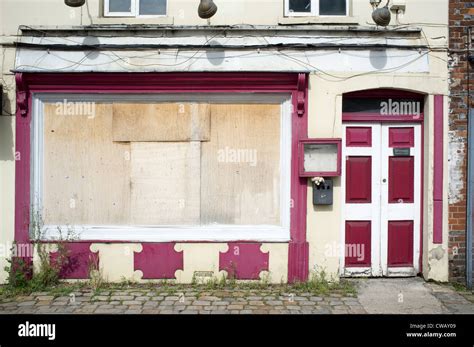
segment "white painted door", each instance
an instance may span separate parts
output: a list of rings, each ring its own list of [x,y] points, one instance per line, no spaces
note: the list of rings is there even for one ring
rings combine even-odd
[[[414,276],[419,271],[421,163],[421,126],[417,124],[405,124],[348,123],[343,125],[344,137],[342,152],[342,211],[343,221],[341,229],[343,251],[340,260],[341,276]]]

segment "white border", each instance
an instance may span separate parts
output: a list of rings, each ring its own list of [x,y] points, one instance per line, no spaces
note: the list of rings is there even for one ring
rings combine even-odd
[[[33,122],[31,137],[32,168],[31,191],[32,217],[42,210],[43,182],[44,102],[61,102],[65,99],[69,101],[110,102],[114,101],[125,102],[157,102],[161,101],[192,102],[207,101],[217,103],[237,102],[248,103],[277,103],[281,105],[280,146],[281,159],[280,164],[280,207],[281,225],[222,225],[200,226],[175,225],[145,226],[76,225],[72,226],[56,225],[44,225],[42,235],[44,240],[53,240],[59,238],[58,226],[64,230],[73,229],[79,240],[130,241],[157,242],[182,241],[212,241],[216,242],[245,241],[286,242],[290,240],[291,156],[291,94],[229,94],[225,93],[208,95],[199,93],[187,94],[91,94],[33,93]]]
[[[131,0],[131,11],[129,12],[110,12],[109,9],[109,4],[110,0],[104,0],[104,17],[124,17],[145,18],[166,17],[168,12],[168,2],[169,1],[165,0],[165,14],[157,15],[140,15],[139,6],[140,8],[140,0]]]
[[[309,12],[291,12],[289,8],[289,4],[290,0],[285,0],[285,11],[284,9],[285,16],[290,17],[310,17],[314,16],[331,18],[338,17],[345,17],[349,16],[349,10],[350,4],[349,0],[345,0],[346,2],[346,13],[343,15],[319,15],[319,0],[311,0],[311,11]]]

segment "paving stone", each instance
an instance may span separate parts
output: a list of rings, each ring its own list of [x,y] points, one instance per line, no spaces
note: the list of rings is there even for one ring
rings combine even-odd
[[[176,303],[173,301],[163,301],[158,305],[163,306],[172,306]]]
[[[31,306],[35,305],[36,301],[22,301],[24,302],[20,302],[16,305],[22,307],[27,306]]]
[[[99,296],[94,296],[92,299],[95,301],[109,301],[110,299],[110,297],[109,296],[105,296],[101,295]]]
[[[318,296],[311,296],[310,299],[310,301],[318,302],[323,301],[323,298]]]
[[[301,306],[314,306],[315,304],[315,302],[309,301],[302,301],[298,303]]]
[[[143,306],[147,308],[153,307],[157,307],[159,304],[158,302],[154,301],[148,301],[146,302],[145,302]]]
[[[127,301],[123,301],[122,304],[125,305],[139,306],[143,305],[143,302],[132,300],[125,300]]]
[[[193,303],[194,306],[205,306],[210,305],[210,301],[195,300]]]
[[[228,305],[227,308],[229,310],[242,310],[244,309],[244,305]]]
[[[112,295],[110,299],[111,300],[123,301],[128,300],[133,300],[134,298],[133,296],[127,295]]]
[[[39,295],[35,296],[35,299],[39,301],[50,301],[54,300],[54,296],[48,295]]]

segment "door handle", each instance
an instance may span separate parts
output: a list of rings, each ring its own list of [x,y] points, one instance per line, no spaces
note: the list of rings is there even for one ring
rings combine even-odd
[[[383,180],[382,178],[382,183],[386,183],[387,181],[387,180],[385,177]]]

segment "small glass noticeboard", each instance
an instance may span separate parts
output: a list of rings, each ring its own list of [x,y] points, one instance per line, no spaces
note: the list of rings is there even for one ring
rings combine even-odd
[[[306,177],[325,176],[327,177],[340,175],[341,149],[341,139],[309,139],[300,141],[299,147],[300,163],[300,177]]]

